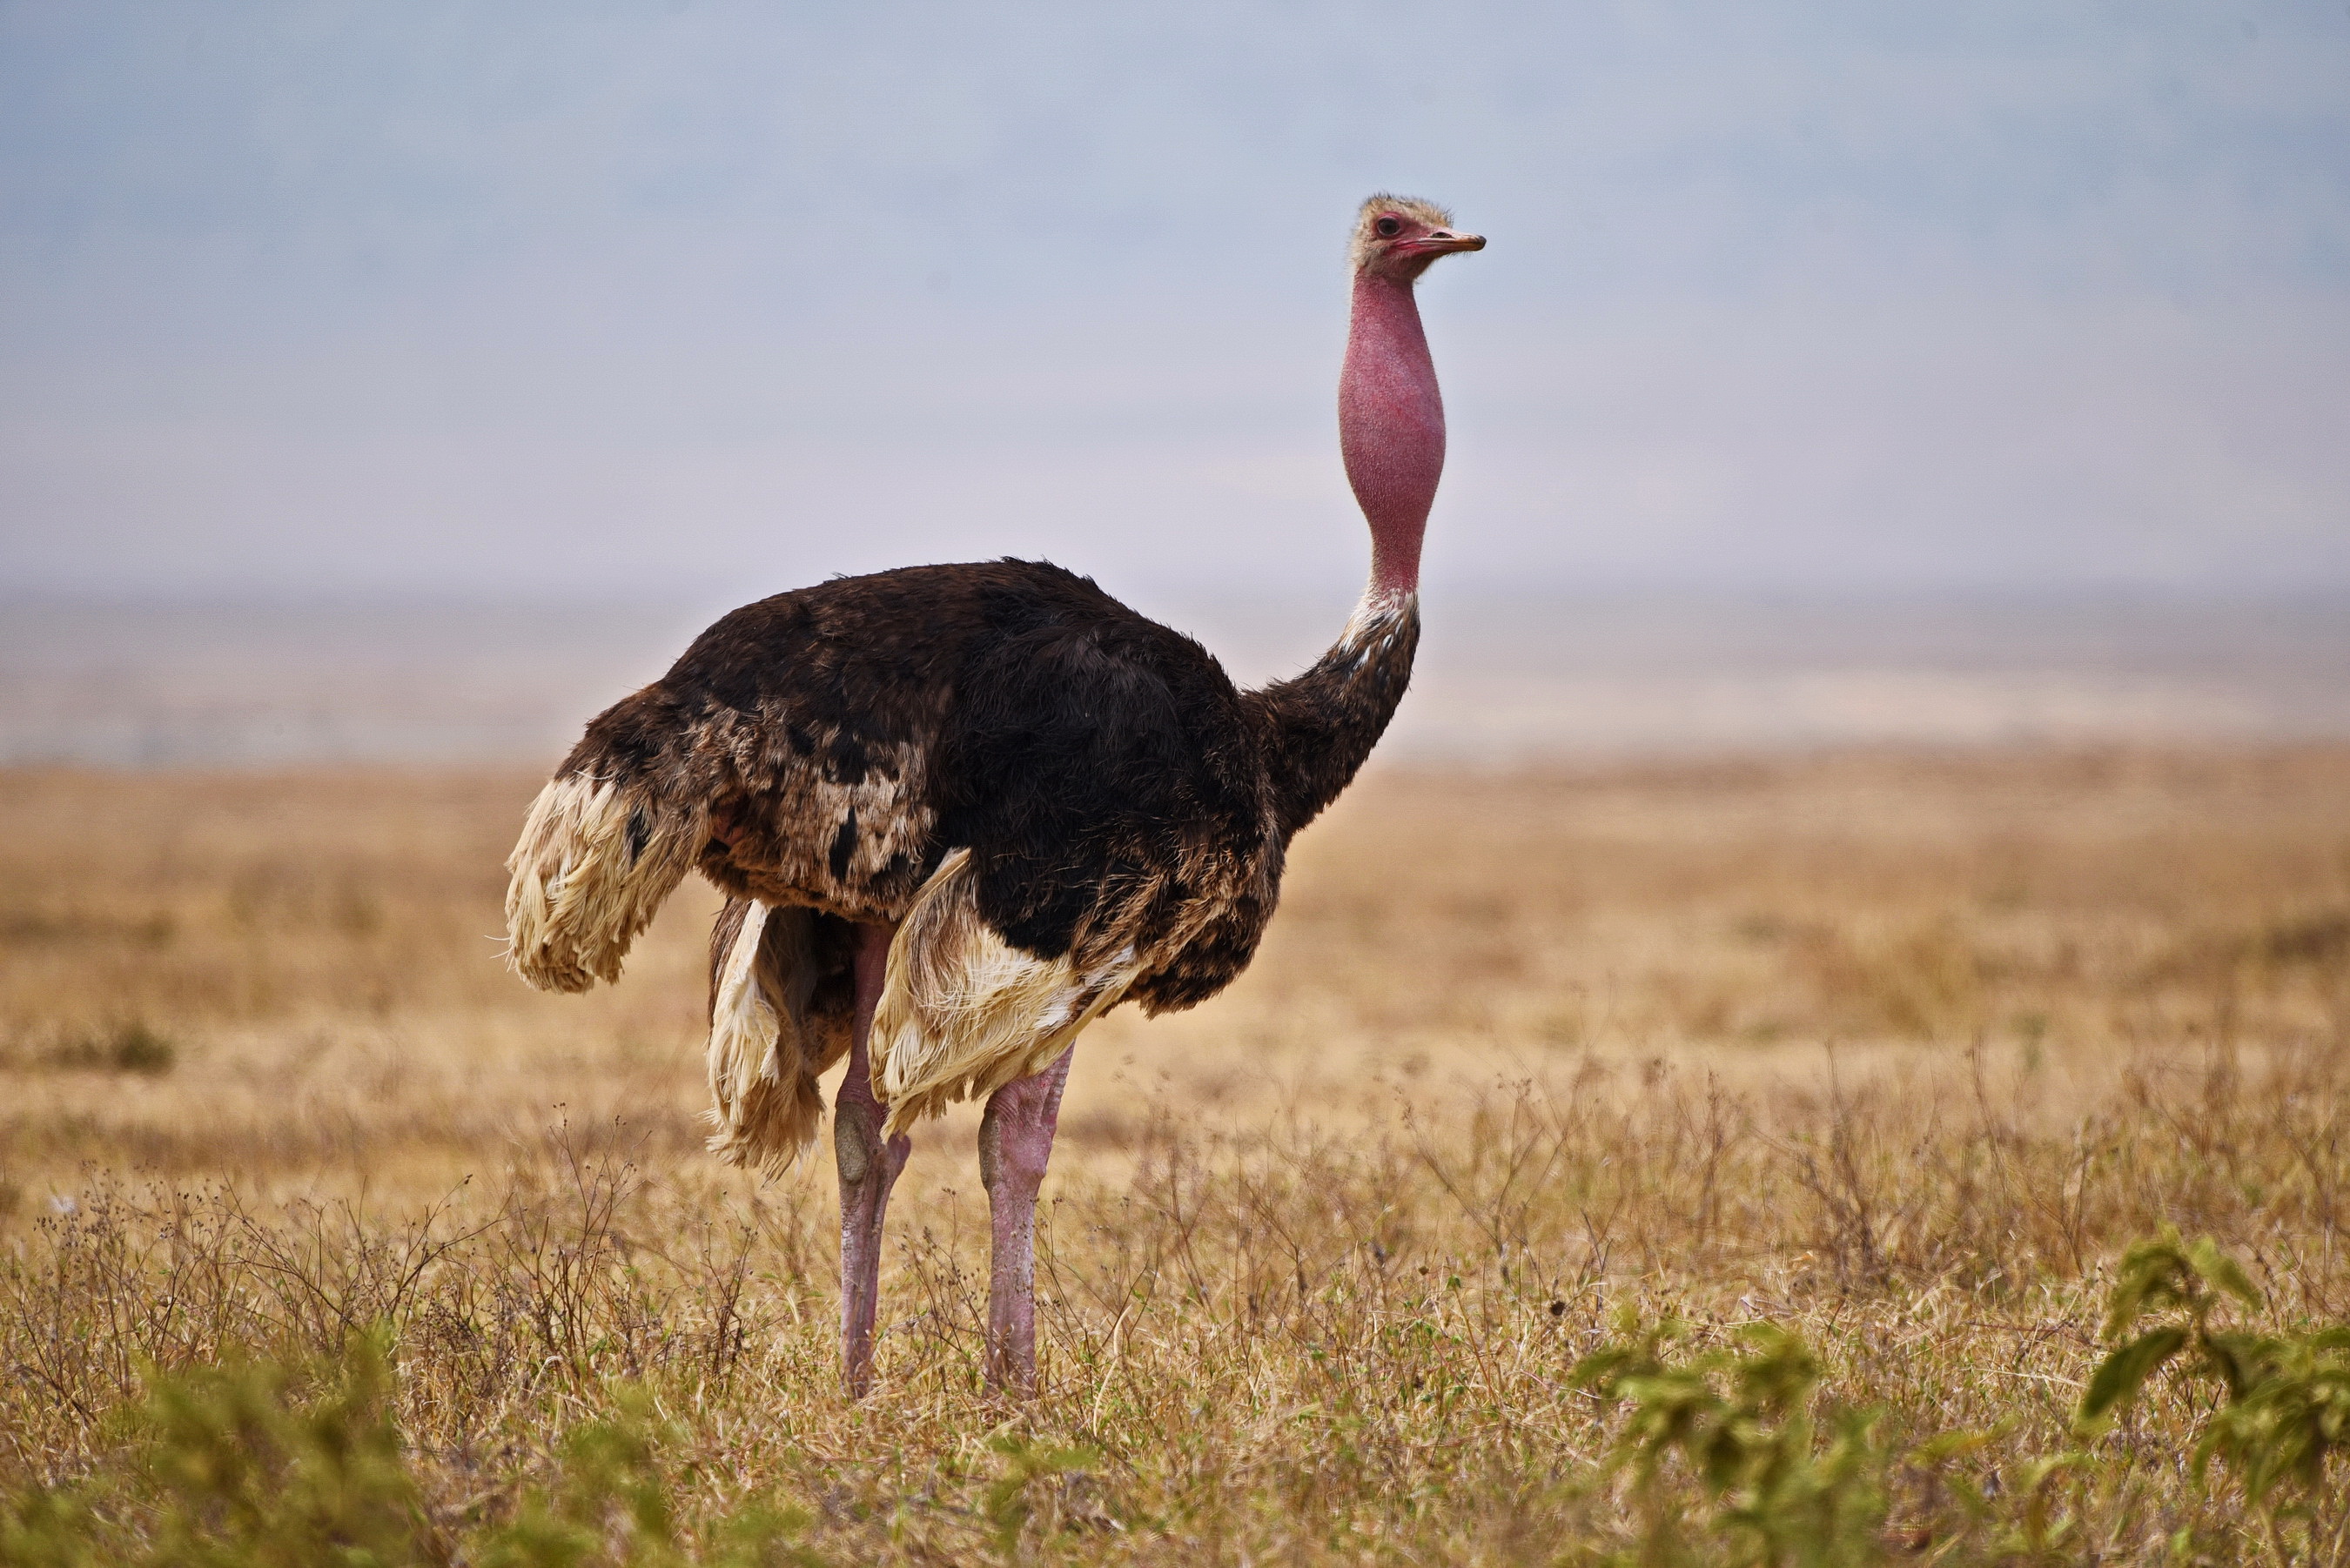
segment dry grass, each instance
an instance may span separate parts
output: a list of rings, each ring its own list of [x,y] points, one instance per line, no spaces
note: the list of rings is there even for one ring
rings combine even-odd
[[[135,1471],[146,1380],[249,1354],[307,1363],[384,1324],[398,1369],[391,1400],[433,1538],[457,1554],[560,1470],[567,1435],[647,1398],[686,1542],[751,1498],[801,1508],[800,1547],[832,1560],[1577,1562],[1644,1548],[1626,1481],[1598,1469],[1623,1423],[1567,1376],[1624,1312],[1689,1318],[1700,1345],[1762,1319],[1800,1332],[1824,1361],[1822,1410],[1877,1408],[1888,1453],[1937,1432],[1987,1431],[1957,1476],[1897,1464],[1883,1547],[1954,1562],[2026,1557],[2018,1495],[2032,1459],[2064,1449],[2116,1257],[2164,1222],[2215,1237],[2250,1267],[2276,1327],[2350,1319],[2350,751],[2324,748],[2220,754],[1877,756],[1503,777],[1388,774],[1368,780],[1300,843],[1284,909],[1255,970],[1218,1002],[1154,1024],[1117,1013],[1081,1044],[1045,1218],[1040,1401],[1015,1410],[978,1390],[985,1227],[966,1109],[924,1131],[893,1208],[879,1394],[853,1407],[834,1392],[830,1163],[762,1185],[702,1157],[698,1036],[707,890],[681,894],[612,991],[562,1001],[529,993],[496,963],[502,858],[536,780],[494,775],[0,776],[0,1495]],[[2197,1404],[2163,1391],[2036,1491],[2052,1561],[2228,1561],[2256,1549],[2232,1493],[2187,1463]],[[1950,1501],[1965,1479],[2004,1478],[1985,1519]],[[134,1540],[151,1516],[119,1498],[105,1528]]]

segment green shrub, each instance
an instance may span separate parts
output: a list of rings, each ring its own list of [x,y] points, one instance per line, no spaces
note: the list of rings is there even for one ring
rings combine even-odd
[[[331,1563],[354,1568],[445,1563],[450,1558],[424,1514],[390,1409],[390,1375],[381,1334],[355,1335],[340,1362],[312,1377],[285,1366],[255,1363],[153,1379],[145,1407],[135,1417],[136,1461],[109,1478],[77,1488],[39,1490],[14,1501],[0,1524],[0,1563],[11,1568],[58,1568],[87,1563],[133,1563],[161,1568],[302,1568]],[[317,1386],[307,1400],[296,1397],[306,1380]]]
[[[583,1424],[564,1439],[554,1481],[530,1494],[513,1521],[484,1532],[467,1558],[485,1568],[756,1568],[763,1564],[820,1568],[821,1559],[791,1542],[809,1521],[805,1512],[754,1501],[740,1507],[712,1527],[701,1555],[691,1555],[679,1541],[671,1485],[659,1459],[661,1441],[667,1435],[640,1389],[623,1390],[614,1417]]]
[[[354,1334],[339,1360],[316,1369],[260,1361],[152,1380],[145,1405],[129,1417],[121,1462],[80,1485],[33,1490],[0,1506],[0,1568],[401,1568],[463,1563],[492,1568],[812,1568],[821,1561],[791,1542],[807,1521],[805,1514],[753,1501],[714,1522],[695,1554],[680,1542],[670,1481],[658,1459],[664,1431],[640,1391],[622,1391],[614,1417],[580,1425],[563,1438],[550,1480],[527,1492],[511,1519],[445,1530],[430,1516],[396,1421],[386,1334]]]
[[[2209,1238],[2186,1244],[2173,1227],[2135,1245],[2125,1254],[2102,1335],[2116,1345],[2094,1372],[2080,1406],[2077,1422],[2085,1437],[2101,1436],[2161,1372],[2188,1393],[2199,1386],[2213,1402],[2193,1446],[2193,1472],[2199,1482],[2215,1459],[2222,1462],[2262,1528],[2263,1543],[2272,1562],[2340,1563],[2350,1553],[2350,1507],[2329,1475],[2334,1461],[2350,1452],[2350,1325],[2298,1333],[2262,1333],[2224,1324],[2230,1303],[2258,1311],[2266,1303],[2243,1270]]]
[[[1818,1361],[1800,1337],[1768,1324],[1740,1330],[1743,1348],[1703,1352],[1673,1363],[1666,1351],[1688,1333],[1687,1325],[1669,1319],[1628,1342],[1606,1346],[1578,1363],[1573,1377],[1607,1401],[1627,1405],[1630,1412],[1607,1465],[1611,1473],[1628,1473],[1644,1521],[1646,1559],[1670,1562],[1694,1552],[1691,1561],[1833,1568],[1880,1561],[1891,1457],[1877,1439],[1877,1413],[1845,1409],[1831,1415],[1824,1439],[1810,1412],[1820,1373]],[[1676,1459],[1698,1483],[1712,1506],[1697,1542],[1686,1539],[1681,1509],[1668,1482],[1668,1469]]]

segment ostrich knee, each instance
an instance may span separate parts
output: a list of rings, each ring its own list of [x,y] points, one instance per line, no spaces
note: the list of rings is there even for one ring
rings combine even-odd
[[[1035,1193],[1046,1170],[1056,1129],[1056,1106],[1039,1107],[1017,1100],[1007,1104],[1019,1084],[992,1096],[983,1118],[979,1144],[981,1170],[983,1187],[999,1200],[1006,1194]]]
[[[910,1150],[910,1137],[901,1133],[884,1140],[879,1132],[886,1117],[886,1108],[869,1102],[866,1106],[838,1107],[834,1128],[834,1141],[838,1179],[845,1192],[852,1188],[862,1190],[878,1168],[881,1191],[885,1197],[905,1165]]]
[[[979,1137],[981,1174],[991,1201],[991,1285],[986,1376],[991,1386],[1025,1395],[1033,1392],[1035,1381],[1034,1309],[1034,1226],[1038,1192],[1048,1164],[1057,1122],[1057,1112],[1071,1061],[1066,1052],[1052,1067],[998,1090],[988,1101]]]

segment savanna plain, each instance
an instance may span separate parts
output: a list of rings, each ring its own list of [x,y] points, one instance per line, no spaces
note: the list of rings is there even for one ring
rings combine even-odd
[[[923,1128],[892,1205],[877,1391],[854,1404],[838,1393],[829,1147],[776,1178],[724,1168],[702,1151],[703,941],[715,898],[691,884],[639,946],[621,985],[577,999],[534,994],[500,967],[502,862],[537,779],[495,771],[0,774],[0,1563],[2350,1563],[2350,747],[2262,749],[1872,753],[1497,773],[1376,770],[1297,843],[1281,911],[1254,968],[1220,1000],[1162,1021],[1115,1012],[1080,1042],[1039,1237],[1040,1396],[1016,1404],[982,1386],[986,1226],[969,1106]]]

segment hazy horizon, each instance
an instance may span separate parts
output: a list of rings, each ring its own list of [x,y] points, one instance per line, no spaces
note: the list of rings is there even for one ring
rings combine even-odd
[[[1378,765],[1573,763],[1635,757],[1756,754],[1838,747],[2272,743],[2350,739],[2350,595],[2223,599],[2139,595],[1471,594],[1431,592],[1419,667]],[[552,765],[593,713],[660,673],[720,607],[686,602],[410,600],[380,595],[369,600],[213,603],[51,598],[0,604],[0,763],[239,768],[340,763]],[[1141,607],[1201,639],[1243,685],[1292,674],[1324,647],[1347,612],[1344,591],[1308,595],[1142,599]]]

